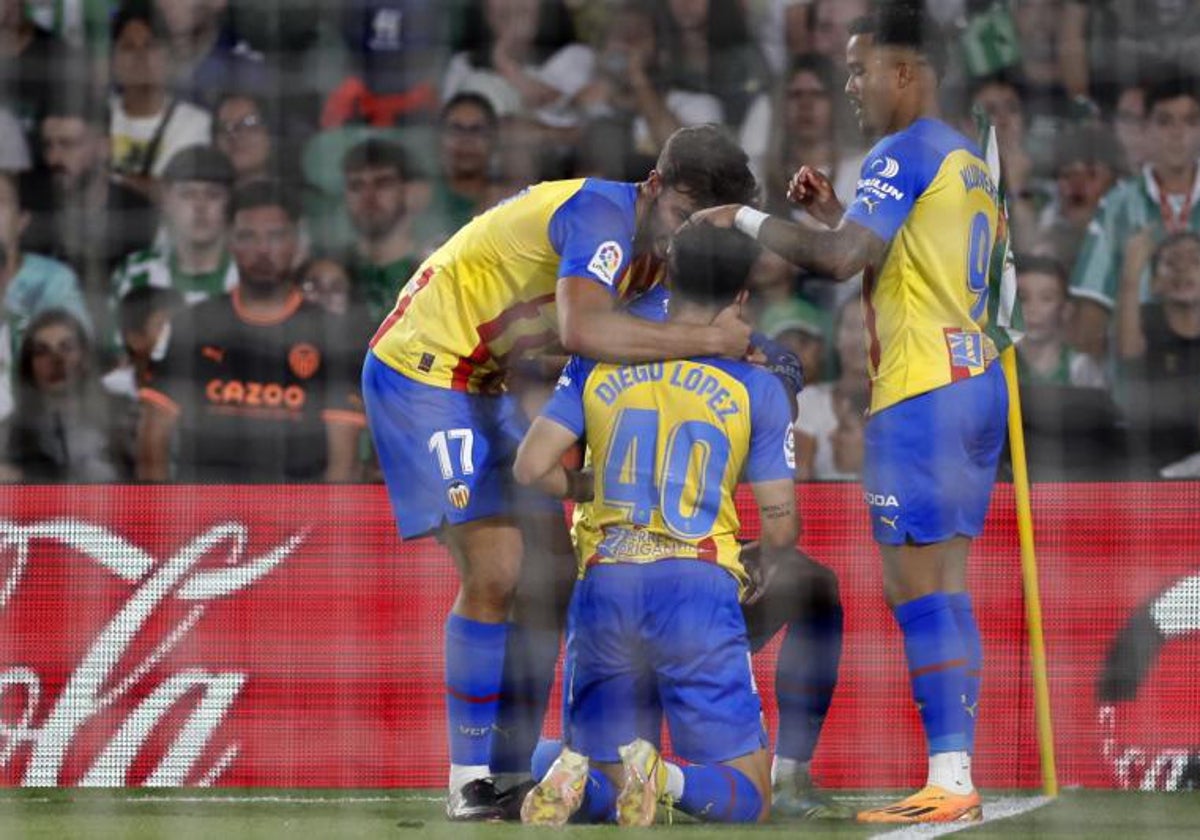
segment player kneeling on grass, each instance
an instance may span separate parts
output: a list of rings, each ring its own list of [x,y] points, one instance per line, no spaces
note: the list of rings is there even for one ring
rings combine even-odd
[[[523,803],[522,819],[529,824],[563,824],[569,819],[643,826],[653,823],[659,802],[668,802],[701,819],[738,823],[766,819],[770,802],[769,758],[760,702],[750,670],[750,647],[738,597],[759,592],[775,565],[794,562],[798,523],[795,505],[789,402],[776,377],[748,363],[706,357],[662,363],[618,365],[571,359],[552,398],[521,444],[514,469],[517,480],[557,495],[592,501],[597,538],[578,547],[583,574],[572,598],[568,622],[564,749]],[[736,231],[692,229],[677,237],[672,245],[670,320],[680,324],[707,325],[724,307],[744,299],[746,279],[758,248]],[[742,477],[751,484],[762,520],[760,567],[750,572],[741,564],[733,492]],[[566,472],[561,456],[582,438],[592,450],[594,475]],[[655,745],[664,713],[676,753],[691,764],[680,767],[662,760]]]

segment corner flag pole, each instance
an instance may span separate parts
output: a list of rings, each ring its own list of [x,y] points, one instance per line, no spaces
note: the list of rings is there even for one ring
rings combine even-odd
[[[1039,750],[1043,791],[1046,796],[1055,797],[1060,793],[1058,784],[1039,584],[1032,519],[1031,500],[1026,458],[1017,370],[1015,345],[1010,345],[1000,354],[1009,397],[1008,425],[1018,529],[1027,630],[1030,641],[1036,727]]]
[[[1059,792],[1056,764],[1047,665],[1032,518],[1031,499],[1024,439],[1015,344],[1020,339],[1023,326],[1016,290],[1016,274],[1007,227],[1007,204],[996,133],[983,114],[977,114],[985,156],[1000,206],[1000,224],[989,267],[988,314],[987,330],[998,348],[1009,399],[1008,426],[1018,529],[1027,632],[1029,636],[1034,693],[1035,717],[1044,795],[1054,798]]]

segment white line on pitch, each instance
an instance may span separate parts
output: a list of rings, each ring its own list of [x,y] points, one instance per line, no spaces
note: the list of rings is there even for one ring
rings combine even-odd
[[[1024,814],[1046,805],[1052,800],[1048,797],[1040,796],[1032,798],[1016,797],[1001,798],[990,802],[985,800],[984,809],[985,817],[983,823],[964,823],[912,825],[879,834],[872,835],[872,840],[879,838],[891,838],[891,840],[915,840],[915,838],[929,838],[941,836]]]

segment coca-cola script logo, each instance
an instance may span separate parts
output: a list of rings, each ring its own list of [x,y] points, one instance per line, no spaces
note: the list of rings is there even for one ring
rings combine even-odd
[[[233,741],[205,768],[195,766],[247,681],[247,673],[190,668],[170,673],[155,686],[145,684],[174,648],[197,626],[211,603],[247,589],[275,569],[304,542],[308,531],[302,531],[261,555],[244,560],[249,528],[235,521],[215,525],[162,561],[106,527],[74,519],[52,519],[28,525],[0,519],[0,613],[11,608],[29,566],[34,545],[51,541],[94,562],[132,588],[125,600],[90,643],[47,710],[43,708],[43,680],[30,664],[5,664],[0,672],[0,770],[11,767],[18,756],[29,755],[21,781],[26,786],[60,785],[65,758],[81,729],[101,713],[141,695],[86,768],[77,783],[84,786],[125,785],[134,760],[168,711],[178,715],[185,696],[191,705],[181,710],[187,717],[143,780],[147,786],[178,786],[194,778],[200,786],[214,783],[238,756],[239,744]],[[114,672],[134,639],[169,598],[183,603],[182,617],[122,676]]]

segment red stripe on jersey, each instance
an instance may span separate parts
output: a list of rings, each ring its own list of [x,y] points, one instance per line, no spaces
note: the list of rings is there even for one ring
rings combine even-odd
[[[483,342],[477,345],[469,356],[460,358],[452,373],[451,389],[459,391],[467,391],[470,378],[476,367],[486,362],[491,355]]]
[[[382,323],[369,343],[369,347],[373,348],[376,344],[404,314],[416,293],[425,287],[430,282],[435,270],[429,266],[419,277],[412,292],[402,295],[396,304],[393,310]]]
[[[911,670],[910,675],[911,678],[916,678],[933,673],[951,669],[965,667],[968,661],[964,658],[959,659],[947,660]]]
[[[502,334],[507,327],[517,320],[539,317],[541,307],[555,300],[555,293],[549,293],[529,300],[520,302],[504,310],[497,317],[478,326],[477,332],[481,340],[486,343],[490,342]]]
[[[510,349],[496,358],[498,362],[504,363],[512,356],[534,348],[540,348],[553,342],[558,338],[557,330],[547,330],[540,333],[520,337],[514,341]]]
[[[515,321],[539,317],[541,307],[555,300],[555,293],[549,293],[529,300],[520,302],[504,310],[496,317],[479,325],[476,329],[481,341],[467,357],[462,356],[452,372],[451,388],[455,390],[466,391],[475,369],[492,357],[486,345],[497,338]],[[524,338],[516,340],[514,347],[497,360],[501,361],[529,339]],[[553,330],[538,335],[539,340],[546,343],[557,335]],[[549,339],[540,338],[548,333]]]
[[[500,697],[500,693],[479,696],[471,695],[460,692],[446,684],[445,689],[448,695],[458,700],[474,704],[484,704],[497,701]]]

